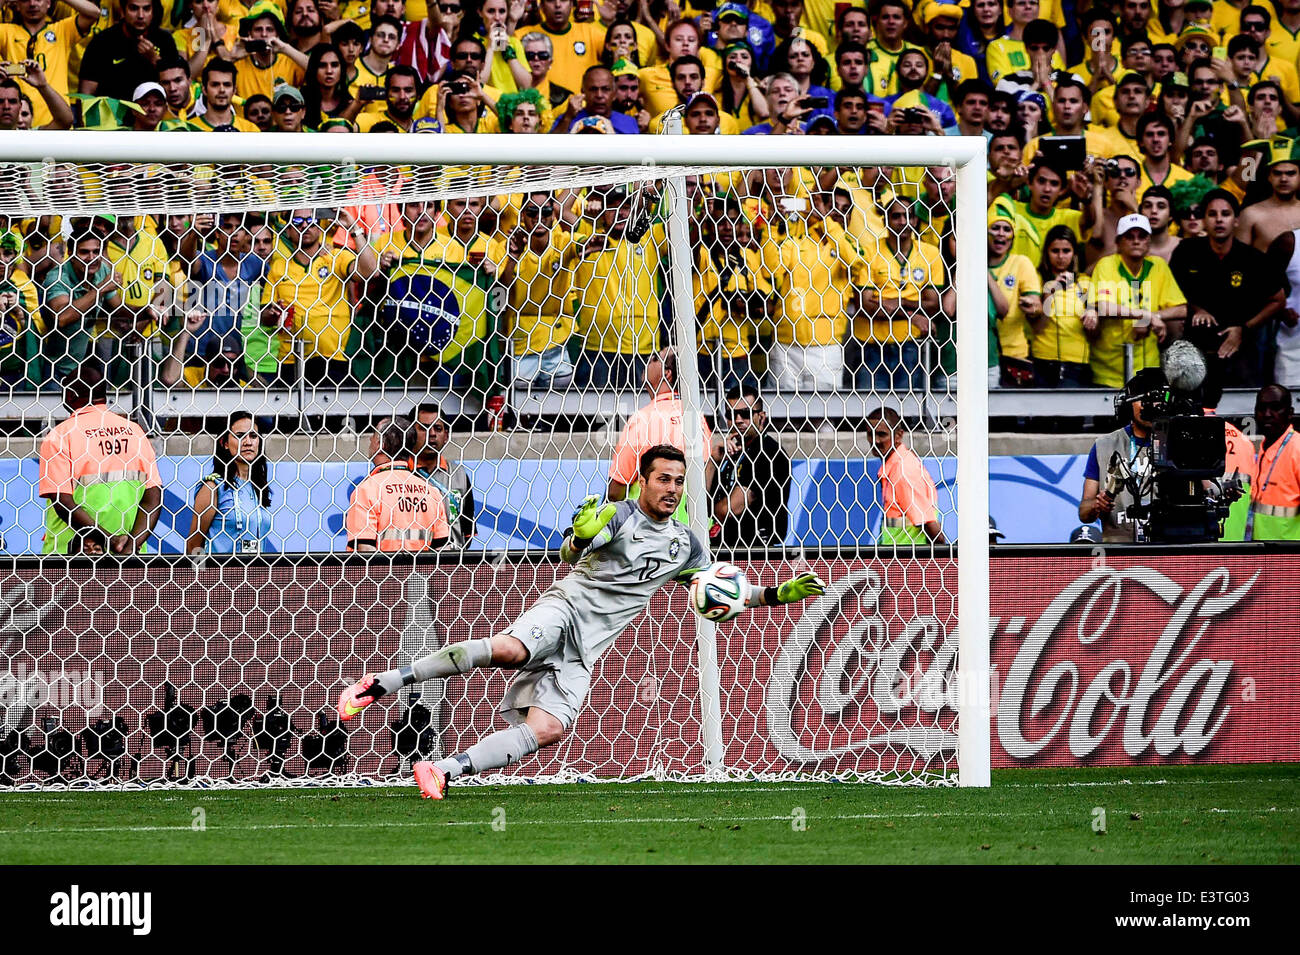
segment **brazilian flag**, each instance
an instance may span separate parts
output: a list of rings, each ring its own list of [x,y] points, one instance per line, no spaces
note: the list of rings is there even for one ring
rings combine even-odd
[[[396,263],[388,278],[388,288],[378,310],[379,324],[386,330],[389,343],[398,346],[392,352],[434,362],[449,371],[470,370],[476,374],[476,388],[487,394],[493,390],[501,363],[500,314],[503,296],[493,293],[493,278],[472,263],[455,263],[405,258]]]

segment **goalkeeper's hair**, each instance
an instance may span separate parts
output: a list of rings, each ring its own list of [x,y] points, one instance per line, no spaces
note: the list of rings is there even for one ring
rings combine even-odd
[[[651,447],[641,454],[639,465],[639,471],[642,478],[648,479],[656,460],[667,460],[676,461],[686,465],[686,459],[684,453],[675,446],[667,444],[660,444]]]

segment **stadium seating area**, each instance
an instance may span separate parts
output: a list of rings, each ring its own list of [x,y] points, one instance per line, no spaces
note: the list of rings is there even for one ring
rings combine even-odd
[[[976,0],[968,5],[882,0],[863,6],[807,0],[680,6],[671,0],[328,2],[123,0],[103,9],[88,0],[20,0],[0,27],[0,128],[479,134],[651,135],[678,115],[688,135],[983,135],[989,140],[990,386],[1009,388],[1114,388],[1178,336],[1195,340],[1223,385],[1248,387],[1300,377],[1300,340],[1286,276],[1300,219],[1300,165],[1293,157],[1299,12],[1240,4]],[[628,276],[619,255],[662,240],[657,192],[647,189],[571,190],[434,203],[366,204],[377,183],[360,175],[353,205],[233,216],[5,217],[0,238],[1,371],[9,394],[52,386],[87,353],[110,361],[119,387],[210,388],[232,383],[442,390],[484,404],[493,395],[607,388],[636,389],[643,359],[661,343],[669,316],[653,254]],[[946,392],[953,372],[952,174],[943,168],[826,168],[698,177],[691,180],[702,371],[716,391],[754,379],[768,392]],[[421,262],[471,269],[476,283],[509,289],[505,320],[432,328],[383,303],[411,295],[427,269],[401,270],[413,247]],[[303,261],[326,255],[331,278],[303,282]],[[632,283],[616,297],[590,293],[615,273]]]

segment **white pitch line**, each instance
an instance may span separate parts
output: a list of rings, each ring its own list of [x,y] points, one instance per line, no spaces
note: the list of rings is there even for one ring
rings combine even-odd
[[[745,822],[791,822],[795,817],[791,814],[761,816],[703,817],[599,817],[573,820],[541,819],[507,821],[506,826],[551,826],[600,825],[740,823]],[[494,819],[430,821],[392,822],[322,822],[248,825],[240,826],[209,826],[203,831],[230,832],[334,828],[346,829],[492,826]],[[1036,813],[940,812],[834,814],[804,816],[804,824],[831,821],[930,819],[939,818],[1029,818],[1033,816],[1052,816],[1077,815],[1073,810],[1043,810]],[[194,831],[189,823],[172,826],[119,826],[0,829],[0,836],[77,833]],[[1297,807],[1233,808],[1210,808],[1199,812],[1217,814],[1262,814],[1297,811]],[[1142,813],[1181,815],[1197,810],[1147,810]]]
[[[645,789],[627,783],[546,784],[547,796],[572,795],[652,795],[809,792],[818,787],[834,790],[843,787],[880,786],[882,792],[900,792],[904,788],[870,783],[832,783],[821,780],[775,787],[755,780],[717,785],[682,783],[671,789]],[[44,794],[0,794],[0,806],[13,803],[79,802],[86,794],[124,796],[167,792],[162,802],[226,801],[242,799],[245,794],[272,790],[250,788],[239,790],[150,790],[92,789]],[[1005,789],[1104,788],[1109,787],[1239,785],[1238,779],[1196,780],[1157,779],[1153,780],[1123,780],[1112,781],[1082,781],[1051,783],[1020,783],[994,784],[988,792]],[[408,796],[413,783],[369,786],[326,787],[279,790],[283,795],[259,797],[264,801],[288,802],[344,795],[377,795],[387,798]],[[470,785],[457,787],[457,798],[473,794],[498,796],[516,788],[516,784],[494,784],[482,786]],[[1292,777],[1266,777],[1247,780],[1253,783],[1295,783]],[[930,787],[929,791],[959,792],[955,787]],[[905,787],[913,792],[924,787]]]

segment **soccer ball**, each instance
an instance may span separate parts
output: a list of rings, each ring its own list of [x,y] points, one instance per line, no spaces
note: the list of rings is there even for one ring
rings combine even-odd
[[[720,623],[733,619],[746,609],[746,600],[750,592],[750,584],[744,572],[734,565],[726,562],[718,562],[693,577],[689,586],[690,604],[695,613],[707,620]]]

